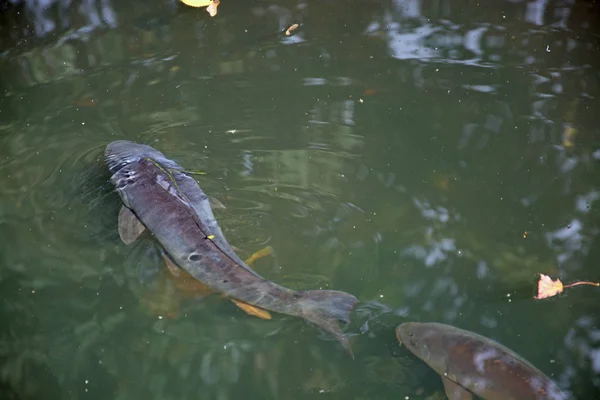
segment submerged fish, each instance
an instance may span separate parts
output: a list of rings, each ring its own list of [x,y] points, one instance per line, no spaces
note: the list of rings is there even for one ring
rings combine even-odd
[[[131,243],[147,228],[161,245],[173,263],[193,277],[213,290],[225,295],[246,311],[253,307],[303,318],[319,326],[334,336],[352,354],[349,344],[338,324],[338,320],[346,323],[350,322],[350,314],[358,300],[352,295],[341,291],[325,290],[295,291],[266,280],[251,269],[237,256],[225,238],[212,212],[208,199],[195,180],[188,176],[183,168],[150,146],[122,140],[109,143],[105,151],[105,159],[111,174],[111,181],[115,186],[124,204],[119,216],[119,232],[124,243]]]
[[[527,361],[504,346],[490,339],[469,331],[438,323],[428,323],[408,322],[400,325],[395,329],[398,340],[439,374],[442,378],[447,396],[450,400],[470,400],[474,394],[485,400],[565,400],[569,398],[549,378]]]

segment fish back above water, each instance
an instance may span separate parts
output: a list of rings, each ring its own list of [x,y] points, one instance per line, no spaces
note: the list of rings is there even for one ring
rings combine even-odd
[[[329,332],[351,353],[349,345],[338,324],[338,320],[349,323],[351,312],[358,300],[352,294],[331,290],[295,291],[266,280],[251,269],[237,256],[225,238],[212,212],[208,199],[195,180],[188,176],[182,167],[150,146],[119,140],[109,144],[105,151],[105,160],[112,175],[111,180],[125,205],[144,227],[150,230],[174,263],[196,279],[212,289],[229,297],[263,309],[300,317],[312,322]],[[124,232],[139,232],[137,228],[129,226]]]
[[[408,322],[397,327],[396,332],[399,341],[403,344],[414,354],[425,362],[441,376],[448,396],[450,400],[471,399],[472,393],[486,400],[567,400],[568,396],[557,387],[552,380],[526,360],[506,347],[486,337],[448,325],[437,323],[428,323]]]

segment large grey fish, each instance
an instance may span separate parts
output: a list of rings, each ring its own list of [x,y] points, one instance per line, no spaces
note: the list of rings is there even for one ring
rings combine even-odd
[[[523,358],[504,346],[486,337],[448,325],[437,323],[428,323],[408,322],[397,326],[396,333],[398,340],[442,377],[447,397],[451,400],[471,400],[474,394],[485,400],[565,400],[569,397],[557,387],[552,380]]]
[[[183,168],[152,147],[128,141],[119,140],[106,145],[105,160],[112,175],[111,179],[124,204],[120,214],[119,230],[122,238],[127,235],[126,241],[131,242],[144,231],[144,227],[149,229],[168,255],[172,262],[209,288],[228,297],[261,309],[304,318],[329,332],[352,354],[349,344],[338,324],[338,320],[346,323],[350,322],[350,314],[358,300],[352,295],[341,291],[325,290],[295,291],[268,281],[249,268],[235,253],[225,238],[213,214],[207,197],[194,179],[187,175]]]

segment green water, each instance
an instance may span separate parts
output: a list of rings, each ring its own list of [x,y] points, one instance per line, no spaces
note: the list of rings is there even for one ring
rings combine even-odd
[[[600,397],[600,288],[588,287],[567,288],[562,296],[542,301],[533,300],[538,272],[566,281],[600,281],[599,219],[600,102],[598,8],[590,1],[290,1],[222,0],[217,17],[165,0],[123,2],[48,2],[50,6],[9,6],[0,16],[0,399],[426,399],[443,393],[440,377],[396,342],[394,326],[407,321],[439,321],[472,330],[501,342],[529,360],[578,400]],[[356,358],[351,359],[331,337],[298,318],[276,315],[267,322],[247,315],[228,302],[215,297],[200,299],[165,284],[165,268],[150,235],[128,247],[121,243],[117,232],[118,196],[112,189],[102,156],[105,145],[120,138],[152,145],[188,169],[207,172],[196,178],[204,190],[227,207],[214,211],[226,236],[244,258],[268,245],[274,252],[253,265],[266,278],[295,289],[335,288],[355,294],[360,300],[346,329]],[[302,25],[288,37],[283,31],[294,22]]]

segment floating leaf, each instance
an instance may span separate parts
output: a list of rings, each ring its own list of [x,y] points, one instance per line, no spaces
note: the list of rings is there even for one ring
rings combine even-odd
[[[193,7],[205,7],[209,6],[212,2],[211,0],[181,0],[183,4]]]
[[[540,279],[538,282],[538,294],[534,297],[537,299],[541,299],[554,296],[562,292],[564,288],[562,282],[558,278],[554,281],[548,276],[540,273]]]
[[[199,8],[202,7],[207,7],[207,11],[213,18],[217,13],[217,8],[220,3],[220,0],[181,0],[182,3],[188,6]]]
[[[558,278],[554,281],[548,276],[540,273],[540,279],[538,282],[538,294],[533,298],[538,299],[542,299],[554,296],[562,292],[566,288],[575,286],[582,285],[600,286],[600,283],[591,282],[585,281],[581,281],[565,285]]]
[[[217,8],[220,3],[220,1],[218,0],[213,0],[209,6],[207,8],[207,12],[211,15],[209,16],[213,17],[217,15]]]
[[[290,36],[291,32],[299,27],[299,23],[298,25],[297,23],[292,25],[286,30],[285,34],[286,36]]]

